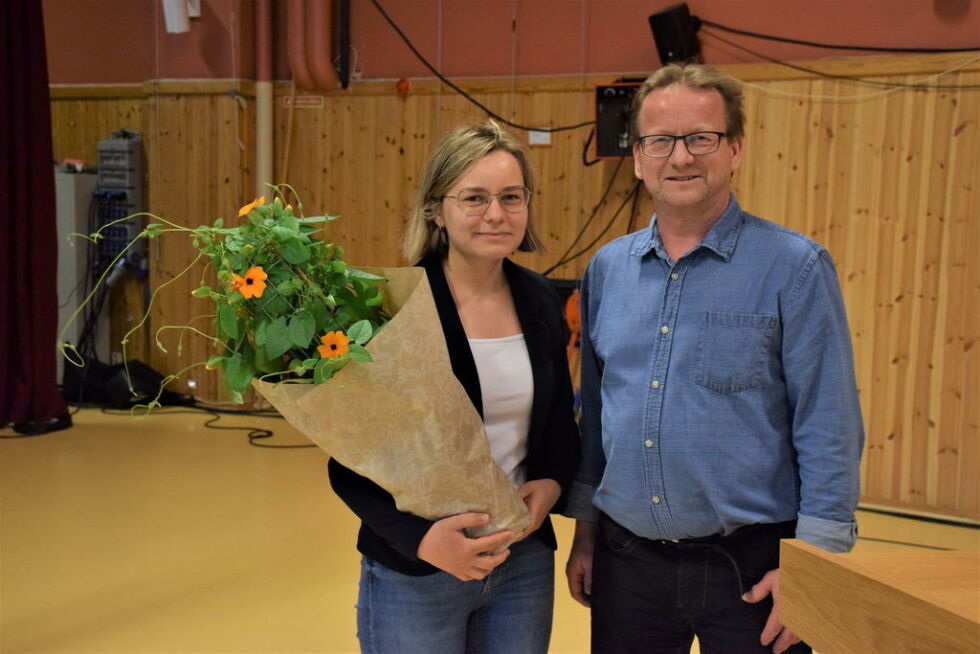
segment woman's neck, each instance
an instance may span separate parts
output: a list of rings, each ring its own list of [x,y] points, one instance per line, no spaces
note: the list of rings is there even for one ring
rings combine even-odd
[[[450,250],[443,262],[443,268],[450,285],[458,302],[460,297],[469,296],[482,296],[499,292],[507,286],[502,260],[476,260],[468,259]]]

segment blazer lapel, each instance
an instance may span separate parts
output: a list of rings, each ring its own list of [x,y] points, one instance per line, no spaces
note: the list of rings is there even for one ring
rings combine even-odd
[[[418,264],[426,270],[435,303],[439,316],[446,342],[453,372],[466,391],[472,403],[483,419],[482,397],[476,365],[442,266],[441,258],[429,256]]]
[[[530,360],[534,384],[531,418],[529,429],[529,447],[533,447],[538,435],[543,433],[546,413],[545,408],[549,405],[555,382],[552,378],[550,361],[552,346],[548,326],[542,315],[543,296],[524,279],[516,265],[505,259],[504,270],[510,284],[517,314],[524,336]]]

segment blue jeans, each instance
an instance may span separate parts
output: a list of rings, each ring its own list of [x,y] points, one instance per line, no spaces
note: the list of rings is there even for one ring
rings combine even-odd
[[[461,581],[445,572],[424,576],[409,576],[394,571],[363,556],[357,609],[358,637],[363,654],[543,654],[547,651],[551,633],[554,595],[554,552],[535,537],[511,545],[511,556],[482,580]]]
[[[592,622],[592,652],[599,654],[688,654],[695,634],[702,654],[771,654],[772,649],[761,645],[759,639],[772,607],[771,597],[754,605],[740,599],[768,571],[779,566],[779,539],[793,537],[793,523],[753,526],[729,536],[674,542],[653,541],[636,536],[607,517],[602,515],[596,540],[593,563]],[[811,649],[804,643],[798,643],[787,651],[807,654]]]

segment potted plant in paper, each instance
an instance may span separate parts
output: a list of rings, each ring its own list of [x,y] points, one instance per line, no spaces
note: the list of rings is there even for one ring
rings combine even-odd
[[[325,382],[350,361],[372,361],[365,345],[387,320],[378,283],[384,279],[345,264],[341,247],[312,237],[320,226],[336,218],[332,216],[300,217],[279,196],[267,204],[263,196],[239,209],[240,224],[226,227],[220,218],[212,226],[192,229],[195,248],[208,258],[220,284],[216,289],[204,284],[194,291],[194,296],[211,299],[215,306],[215,336],[222,348],[206,363],[210,369],[222,368],[224,383],[239,401],[254,379],[308,379],[315,383]]]
[[[206,367],[220,372],[227,387],[239,399],[251,386],[263,395],[293,426],[345,466],[370,479],[393,495],[398,508],[432,520],[468,511],[489,513],[491,523],[472,530],[474,537],[508,529],[519,535],[531,521],[509,478],[493,460],[480,417],[452,370],[443,333],[425,272],[420,268],[354,268],[343,261],[343,248],[315,236],[334,216],[305,217],[282,197],[283,185],[270,203],[261,197],[239,209],[236,223],[228,226],[220,218],[211,225],[189,229],[158,217],[142,231],[140,238],[190,237],[199,257],[182,274],[203,257],[214,270],[218,285],[201,284],[192,294],[213,304],[213,334],[205,334],[217,348]],[[182,329],[203,333],[191,326],[166,325],[157,330],[157,347],[163,330]],[[153,298],[174,280],[167,280],[156,289]],[[180,376],[180,371],[167,377],[164,384]],[[145,322],[149,311],[126,337]]]

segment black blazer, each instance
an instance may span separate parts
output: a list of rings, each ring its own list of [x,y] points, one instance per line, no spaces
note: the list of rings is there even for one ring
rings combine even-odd
[[[525,466],[528,480],[551,478],[559,483],[563,491],[551,513],[560,513],[565,503],[568,489],[577,471],[580,454],[580,439],[573,413],[573,395],[566,354],[567,331],[557,295],[545,277],[504,259],[504,271],[510,287],[530,358],[534,387]],[[356,546],[362,554],[400,573],[417,576],[432,574],[438,569],[416,557],[418,545],[434,522],[397,509],[391,495],[370,480],[357,474],[331,459],[328,465],[330,481],[335,492],[362,521]],[[477,369],[439,258],[428,257],[417,264],[426,270],[446,340],[453,371],[482,417],[482,400]],[[554,549],[557,543],[549,517],[533,535]]]

